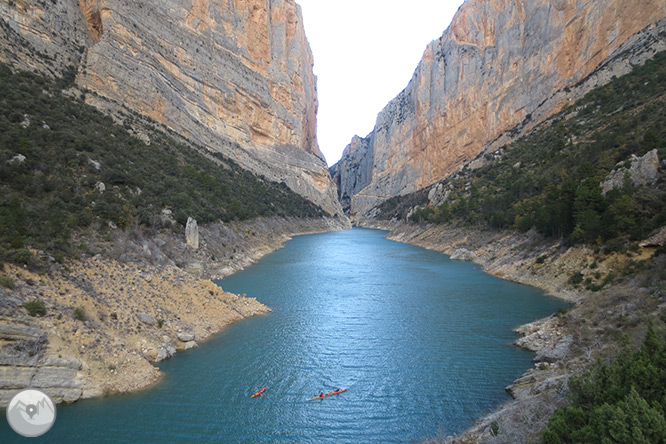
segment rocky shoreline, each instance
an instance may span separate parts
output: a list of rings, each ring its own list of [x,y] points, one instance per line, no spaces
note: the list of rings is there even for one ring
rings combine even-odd
[[[282,218],[267,218],[238,223],[199,227],[199,248],[188,246],[185,238],[171,233],[148,233],[137,230],[114,233],[110,243],[87,239],[92,253],[88,258],[53,265],[51,272],[41,275],[7,264],[2,275],[7,285],[0,287],[0,408],[6,406],[13,395],[21,388],[32,387],[46,391],[56,403],[142,390],[159,381],[161,373],[153,364],[174,355],[177,351],[191,349],[231,323],[250,317],[267,313],[270,309],[252,298],[227,292],[211,281],[239,271],[279,248],[294,235],[345,229],[349,227],[348,220],[339,218],[309,220]],[[31,316],[23,304],[37,300],[43,302],[44,316]]]
[[[666,292],[662,291],[648,267],[641,272],[642,265],[653,261],[657,270],[663,268],[663,255],[653,260],[655,249],[647,246],[634,252],[602,255],[587,246],[568,246],[560,241],[546,239],[534,232],[522,233],[476,229],[446,225],[421,225],[392,221],[365,220],[358,224],[363,227],[388,230],[387,238],[441,252],[456,260],[471,261],[482,266],[485,271],[498,277],[539,288],[554,296],[572,303],[572,309],[516,328],[515,332],[520,335],[515,344],[534,352],[534,366],[505,389],[514,398],[480,420],[461,436],[439,436],[428,443],[511,443],[534,442],[556,408],[565,405],[569,378],[582,372],[598,359],[612,359],[618,350],[616,330],[621,329],[636,343],[640,342],[644,329],[645,320],[662,312],[666,306]],[[586,281],[587,287],[572,285],[572,277],[581,277],[573,281]],[[612,278],[628,271],[635,270],[623,278]]]

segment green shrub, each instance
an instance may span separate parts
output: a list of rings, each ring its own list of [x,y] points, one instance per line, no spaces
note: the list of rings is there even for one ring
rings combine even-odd
[[[12,290],[16,288],[16,284],[14,280],[8,276],[1,276],[0,279],[0,286],[4,287],[8,289]]]
[[[46,307],[44,302],[40,300],[36,299],[31,301],[26,302],[23,306],[27,311],[29,315],[34,317],[37,316],[42,317],[46,315]]]
[[[80,306],[74,308],[73,314],[75,319],[81,321],[85,321],[87,318],[86,311],[84,307]]]
[[[575,273],[568,279],[569,284],[573,286],[577,286],[583,282],[583,275],[580,273]]]

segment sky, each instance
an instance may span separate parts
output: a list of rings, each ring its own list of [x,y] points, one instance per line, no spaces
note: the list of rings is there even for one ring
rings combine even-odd
[[[355,134],[365,138],[372,130],[378,113],[407,86],[419,62],[428,43],[440,37],[449,25],[462,0],[411,0],[407,1],[385,0],[296,0],[302,7],[306,34],[314,56],[314,71],[318,78],[317,84],[319,101],[318,122],[318,136],[319,146],[330,166],[336,163]]]

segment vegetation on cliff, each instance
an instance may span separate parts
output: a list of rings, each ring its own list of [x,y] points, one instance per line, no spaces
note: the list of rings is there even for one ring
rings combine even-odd
[[[320,208],[291,191],[286,185],[269,181],[251,173],[219,154],[194,149],[155,127],[144,128],[143,138],[136,137],[135,117],[127,115],[123,125],[115,124],[113,120],[65,91],[72,86],[73,73],[55,81],[26,72],[13,72],[8,66],[0,65],[0,260],[21,264],[31,264],[36,258],[30,249],[44,250],[56,258],[75,252],[70,242],[72,232],[90,230],[97,233],[138,226],[161,229],[183,226],[190,215],[201,223],[238,220],[271,215],[304,217],[323,215]]]
[[[663,178],[657,183],[649,186],[635,186],[626,174],[623,187],[602,193],[601,185],[615,168],[630,165],[632,156],[642,156],[655,149],[659,159],[665,159],[666,150],[666,55],[660,54],[654,60],[605,86],[595,90],[524,137],[495,153],[485,155],[485,165],[474,170],[466,169],[440,183],[441,191],[448,196],[436,205],[428,205],[427,191],[392,199],[380,205],[380,217],[385,219],[410,217],[412,221],[442,223],[455,222],[473,226],[485,226],[522,231],[533,229],[549,237],[561,237],[571,243],[585,243],[605,246],[607,251],[624,248],[628,242],[643,239],[654,229],[666,224],[666,188]]]
[[[642,348],[633,352],[629,346],[610,367],[600,360],[592,369],[581,376],[571,380],[569,384],[571,405],[555,412],[542,438],[543,444],[584,443],[588,444],[613,442],[636,443],[663,443],[666,437],[666,344],[650,323]]]

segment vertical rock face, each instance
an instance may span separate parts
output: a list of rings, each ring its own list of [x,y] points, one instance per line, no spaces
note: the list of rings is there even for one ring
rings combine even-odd
[[[331,173],[338,188],[338,196],[345,212],[349,212],[351,204],[352,197],[358,193],[370,183],[372,178],[372,152],[370,149],[372,141],[369,137],[365,139],[355,136],[350,143],[345,149],[339,162],[331,168]]]
[[[443,36],[429,45],[409,85],[379,114],[372,134],[368,157],[372,158],[371,182],[352,198],[351,213],[363,214],[376,204],[390,197],[411,192],[429,185],[453,173],[485,149],[493,149],[528,130],[586,91],[577,86],[620,49],[632,42],[637,32],[665,18],[666,0],[467,0],[461,7]],[[336,167],[338,183],[350,182],[344,176],[354,174],[354,168]]]
[[[139,2],[127,0],[67,0],[55,2],[19,0],[0,4],[0,58],[17,66],[58,75],[73,65],[77,70],[77,84],[92,93],[85,96],[88,103],[112,111],[126,108],[151,118],[198,144],[231,157],[245,167],[272,180],[283,182],[334,215],[341,212],[323,156],[319,150],[316,135],[317,96],[312,54],[305,36],[300,8],[293,0],[147,0]]]

